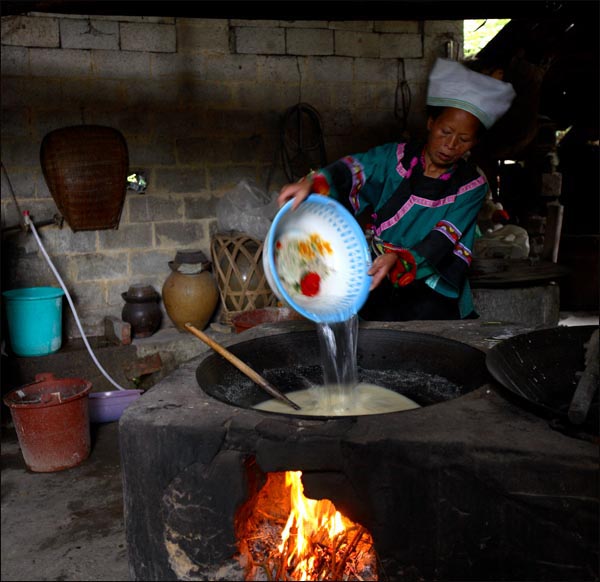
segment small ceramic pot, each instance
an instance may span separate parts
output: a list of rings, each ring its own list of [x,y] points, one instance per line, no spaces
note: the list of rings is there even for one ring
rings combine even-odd
[[[137,284],[129,287],[128,291],[121,294],[126,303],[122,311],[122,320],[131,325],[132,337],[137,338],[142,338],[151,336],[158,330],[162,321],[162,313],[158,303],[161,297],[152,286]]]

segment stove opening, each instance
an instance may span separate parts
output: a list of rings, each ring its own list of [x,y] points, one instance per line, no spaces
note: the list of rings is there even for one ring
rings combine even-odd
[[[376,555],[372,535],[360,524],[352,521],[337,510],[334,504],[328,499],[310,499],[304,496],[301,471],[267,472],[265,484],[237,511],[235,518],[235,529],[238,546],[240,564],[245,569],[245,581],[272,580],[378,580]]]

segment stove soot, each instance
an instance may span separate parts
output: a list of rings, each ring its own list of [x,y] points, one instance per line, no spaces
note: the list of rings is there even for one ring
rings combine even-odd
[[[357,369],[359,382],[375,384],[402,394],[424,407],[457,398],[480,387],[490,379],[485,362],[485,354],[477,349],[457,341],[427,334],[381,329],[361,329],[358,334]],[[234,345],[228,349],[264,377],[280,391],[286,393],[324,384],[319,343],[316,331],[299,331],[278,335],[258,338]],[[201,389],[213,398],[230,405],[249,409],[271,397],[220,355],[214,354],[204,359],[196,369],[196,378]]]

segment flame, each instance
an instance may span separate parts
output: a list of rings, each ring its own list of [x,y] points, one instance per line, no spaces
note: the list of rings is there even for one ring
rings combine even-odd
[[[292,578],[300,580],[310,580],[310,574],[313,569],[315,558],[312,551],[312,541],[323,537],[324,532],[327,536],[327,542],[331,543],[340,533],[345,532],[344,518],[341,514],[329,500],[314,500],[306,498],[303,493],[303,486],[301,481],[302,471],[287,471],[285,477],[285,483],[290,491],[291,508],[288,520],[282,533],[282,541],[278,547],[279,553],[284,553],[286,546],[293,537],[292,547],[288,549],[288,555],[287,566],[297,563],[292,573]]]
[[[266,484],[238,511],[237,532],[239,542],[240,560],[246,571],[245,581],[264,580],[264,574],[270,580],[297,580],[301,581],[326,580],[378,580],[375,552],[371,535],[362,525],[355,523],[339,512],[331,500],[327,499],[314,500],[305,498],[301,471],[268,473]]]

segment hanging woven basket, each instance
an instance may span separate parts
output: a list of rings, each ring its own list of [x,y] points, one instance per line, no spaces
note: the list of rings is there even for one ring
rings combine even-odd
[[[59,210],[73,231],[113,229],[118,227],[123,206],[127,187],[127,176],[129,161],[127,144],[122,134],[114,128],[94,125],[81,125],[57,129],[47,134],[41,143],[40,157],[43,174],[51,194]]]
[[[211,252],[213,264],[213,270],[219,289],[222,305],[222,319],[227,323],[232,323],[232,317],[244,311],[277,305],[277,299],[267,283],[262,265],[263,242],[246,234],[234,231],[226,233],[216,233],[211,239]]]

